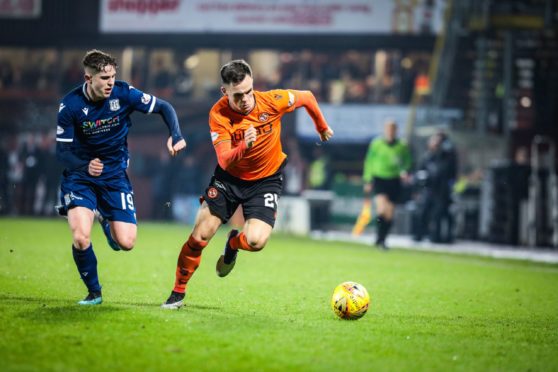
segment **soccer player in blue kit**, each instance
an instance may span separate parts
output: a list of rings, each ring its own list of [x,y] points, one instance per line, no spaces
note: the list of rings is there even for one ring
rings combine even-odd
[[[81,305],[94,305],[102,303],[102,295],[97,270],[97,261],[90,238],[92,227],[96,214],[112,249],[129,251],[133,248],[137,234],[137,226],[132,187],[126,172],[129,159],[127,144],[127,136],[131,125],[130,114],[134,111],[160,114],[170,133],[166,146],[170,155],[174,156],[187,146],[181,133],[176,112],[168,102],[143,92],[122,81],[115,80],[117,64],[115,58],[99,50],[90,50],[83,59],[85,83],[69,92],[63,99],[59,107],[57,133],[57,157],[65,166],[61,183],[61,205],[58,209],[61,215],[67,215],[73,241],[72,250],[74,260],[80,275],[89,292],[85,299],[77,303]]]

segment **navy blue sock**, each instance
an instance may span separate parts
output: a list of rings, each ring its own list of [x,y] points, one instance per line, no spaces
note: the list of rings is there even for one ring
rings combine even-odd
[[[98,279],[97,266],[97,260],[91,244],[86,250],[78,250],[72,246],[73,257],[79,272],[81,278],[87,287],[90,292],[98,292],[102,289]]]

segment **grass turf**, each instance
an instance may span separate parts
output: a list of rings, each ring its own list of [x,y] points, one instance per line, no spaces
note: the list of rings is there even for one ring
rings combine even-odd
[[[87,294],[71,258],[69,231],[65,220],[0,219],[0,358],[3,370],[168,370],[174,368],[201,370],[443,370],[556,370],[558,366],[558,266],[470,257],[395,250],[384,252],[356,244],[313,241],[274,233],[267,247],[260,253],[241,252],[234,271],[227,278],[217,278],[214,266],[223,246],[227,230],[224,226],[205,251],[202,264],[190,282],[186,307],[178,311],[167,311],[159,308],[172,289],[176,259],[180,246],[189,233],[189,228],[172,224],[140,223],[137,246],[132,252],[113,252],[106,243],[99,226],[95,224],[92,238],[99,263],[104,304],[89,308],[78,307],[75,302]],[[348,280],[361,282],[371,294],[372,304],[368,314],[359,321],[344,321],[336,318],[329,306],[330,295],[335,285]]]

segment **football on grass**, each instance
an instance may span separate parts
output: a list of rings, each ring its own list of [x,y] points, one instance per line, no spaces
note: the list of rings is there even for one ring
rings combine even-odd
[[[334,289],[331,301],[331,305],[336,315],[342,319],[353,320],[359,319],[365,315],[369,307],[370,299],[368,292],[364,286],[355,282],[343,282]]]

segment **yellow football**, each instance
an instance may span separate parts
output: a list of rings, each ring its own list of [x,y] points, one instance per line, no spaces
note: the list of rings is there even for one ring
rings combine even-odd
[[[343,282],[335,288],[331,300],[331,305],[336,315],[343,319],[354,320],[359,319],[365,315],[369,307],[370,301],[370,297],[365,287],[357,282]]]

